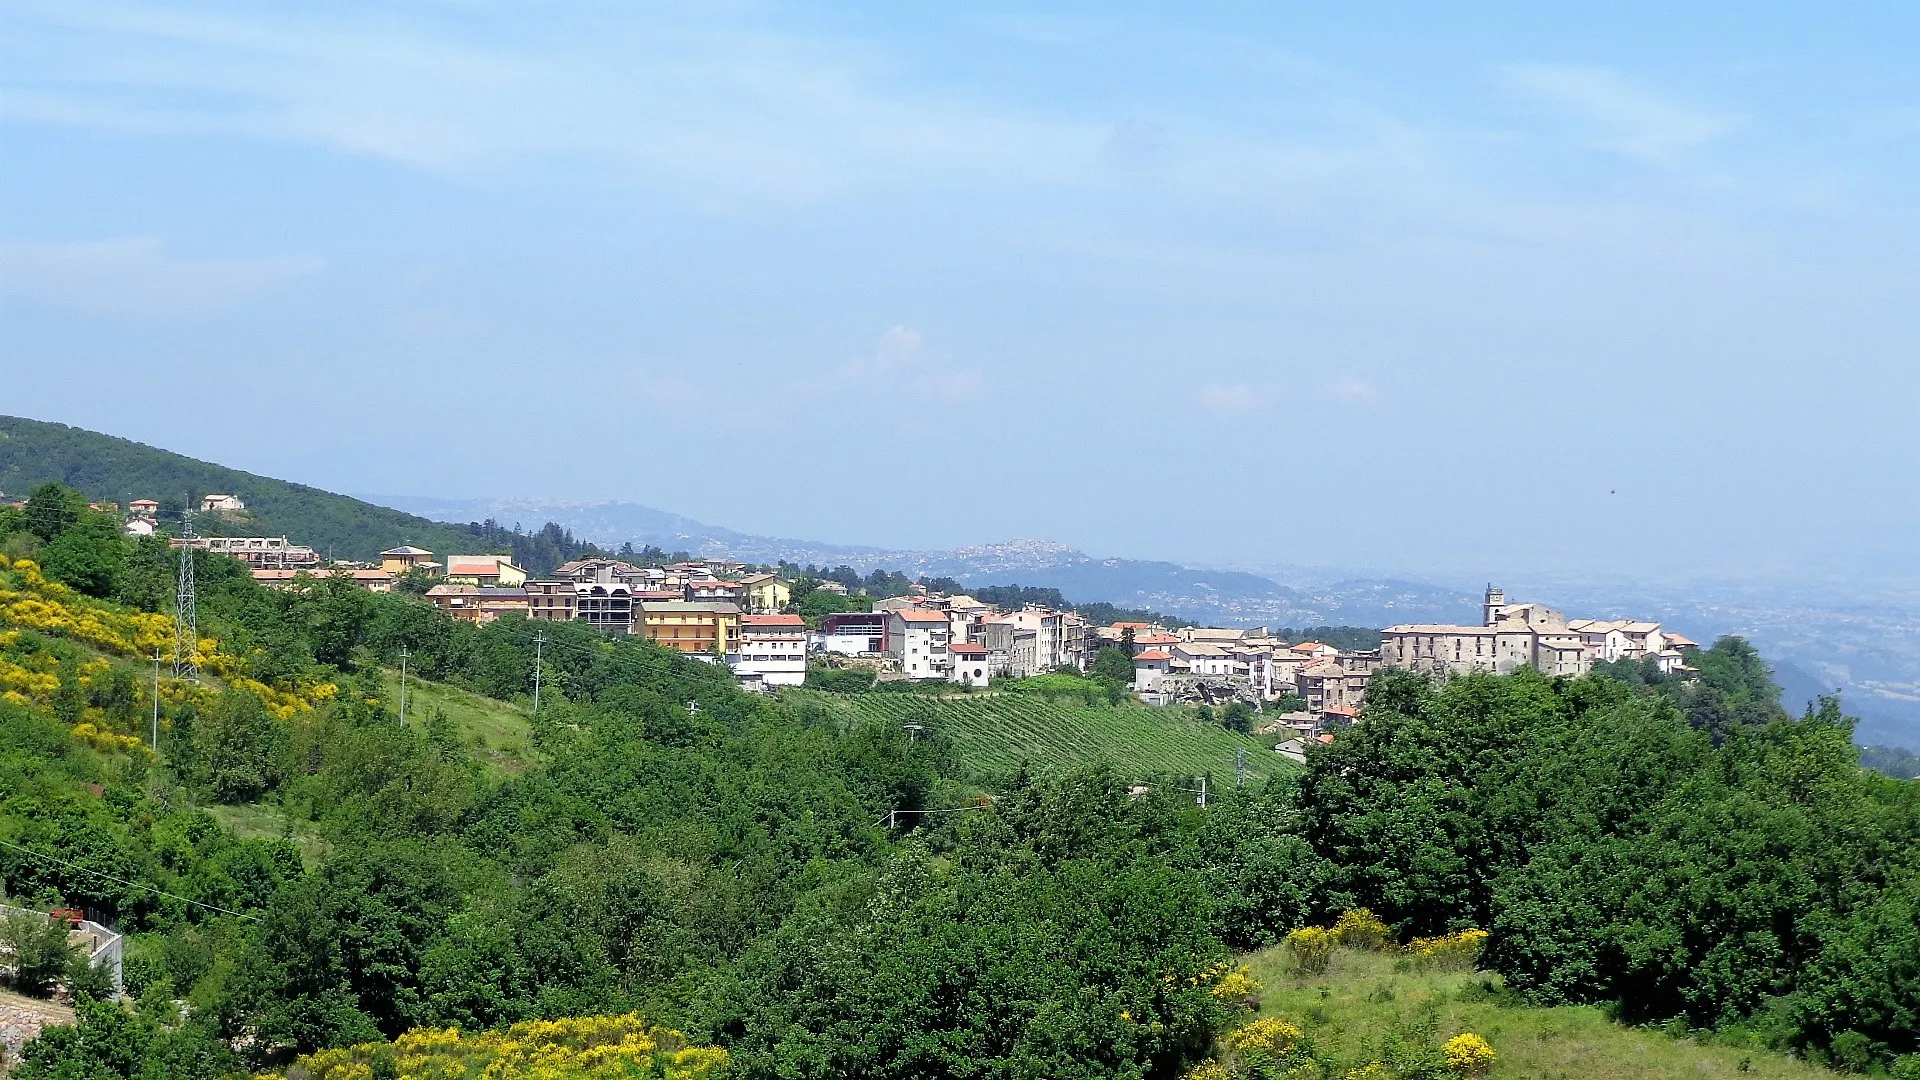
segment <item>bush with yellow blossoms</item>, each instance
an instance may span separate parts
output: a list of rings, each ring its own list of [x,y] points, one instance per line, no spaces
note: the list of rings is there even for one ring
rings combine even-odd
[[[1221,974],[1210,990],[1211,995],[1223,1004],[1240,1005],[1253,1003],[1262,990],[1261,985],[1245,966],[1239,966]]]
[[[285,1080],[371,1080],[378,1072],[406,1080],[635,1080],[654,1077],[663,1080],[718,1080],[728,1072],[729,1056],[723,1048],[690,1046],[681,1032],[652,1025],[636,1014],[523,1022],[503,1031],[464,1035],[456,1029],[416,1029],[389,1043],[373,1043],[322,1051],[303,1057],[284,1073]]]
[[[1392,929],[1367,908],[1347,910],[1341,914],[1332,929],[1335,939],[1343,946],[1370,951],[1384,950],[1392,941]]]
[[[50,706],[61,688],[60,662],[43,650],[22,653],[27,633],[65,639],[107,655],[143,662],[156,653],[169,658],[175,648],[173,619],[165,615],[139,611],[84,596],[62,584],[48,580],[32,560],[0,558],[0,698],[24,706]],[[290,720],[337,696],[337,687],[309,673],[275,686],[247,677],[248,662],[223,650],[217,640],[203,637],[193,644],[193,658],[199,669],[224,681],[229,688],[247,690],[259,696],[278,719]],[[97,749],[127,751],[145,745],[145,740],[109,730],[105,715],[90,709],[72,733]],[[170,680],[162,684],[161,696],[174,705],[189,703],[204,708],[217,698],[216,687]],[[96,680],[112,678],[112,665],[98,656],[79,667],[77,678],[83,687],[91,688]]]
[[[1443,1045],[1442,1052],[1448,1068],[1457,1076],[1464,1078],[1476,1078],[1485,1076],[1492,1066],[1496,1056],[1494,1049],[1486,1039],[1475,1033],[1467,1032],[1453,1037]]]
[[[1285,942],[1296,970],[1305,973],[1320,973],[1326,970],[1337,942],[1332,932],[1323,928],[1309,926],[1299,928],[1288,933]]]
[[[1304,1037],[1300,1028],[1276,1017],[1264,1017],[1228,1034],[1226,1038],[1227,1045],[1244,1054],[1258,1055],[1271,1060],[1279,1060],[1289,1055]]]
[[[1469,929],[1449,934],[1432,937],[1415,937],[1408,947],[1406,952],[1421,966],[1447,970],[1469,970],[1474,966],[1488,936],[1485,930]]]

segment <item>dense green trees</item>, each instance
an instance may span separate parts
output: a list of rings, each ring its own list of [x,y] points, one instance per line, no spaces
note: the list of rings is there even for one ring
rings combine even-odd
[[[1624,1018],[1742,1027],[1777,1045],[1863,1069],[1913,1052],[1920,1005],[1920,789],[1861,770],[1837,704],[1789,719],[1752,649],[1729,639],[1702,654],[1698,683],[1613,664],[1593,678],[1469,677],[1443,685],[1388,671],[1373,684],[1365,720],[1313,752],[1300,780],[1224,791],[1203,811],[1172,777],[1137,783],[1099,766],[1039,777],[1023,771],[989,794],[964,785],[943,742],[740,691],[723,669],[572,625],[456,624],[408,596],[374,596],[326,578],[268,592],[229,559],[202,556],[202,628],[267,686],[325,677],[339,692],[316,710],[278,714],[240,685],[169,703],[161,759],[78,735],[82,722],[129,727],[147,706],[139,670],[53,635],[19,635],[7,648],[60,679],[60,691],[27,705],[0,699],[0,839],[0,886],[28,902],[86,904],[128,931],[127,981],[137,1012],[89,1004],[71,1031],[40,1041],[20,1076],[213,1076],[281,1052],[389,1036],[416,1025],[502,1026],[518,1020],[634,1008],[728,1047],[742,1076],[1172,1076],[1201,1056],[1223,1019],[1203,976],[1232,947],[1254,947],[1351,906],[1371,906],[1405,935],[1490,928],[1486,961],[1539,1001],[1613,1001]],[[546,633],[534,759],[506,769],[479,761],[443,719],[400,724],[381,675],[406,650],[411,670],[504,700],[524,700],[532,684],[535,629]],[[164,610],[172,562],[163,544],[123,542],[108,596]],[[49,492],[36,519],[54,538],[22,531],[4,541],[50,549],[85,523],[86,511]],[[1094,679],[1048,675],[1029,691],[1084,693],[1131,679],[1131,663],[1116,649],[1099,656]],[[284,822],[243,839],[213,816]],[[889,810],[952,810],[889,829]],[[50,958],[29,974],[46,983],[60,967]]]

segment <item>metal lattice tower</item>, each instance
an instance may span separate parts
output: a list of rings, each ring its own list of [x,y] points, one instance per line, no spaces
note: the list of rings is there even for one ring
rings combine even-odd
[[[173,672],[176,677],[195,675],[198,671],[194,656],[197,645],[197,608],[194,573],[192,511],[190,500],[183,510],[182,539],[189,542],[181,546],[177,584]]]

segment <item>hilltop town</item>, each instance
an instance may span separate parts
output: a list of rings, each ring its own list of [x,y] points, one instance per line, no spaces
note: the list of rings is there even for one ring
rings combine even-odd
[[[969,690],[1055,671],[1090,672],[1104,651],[1113,650],[1130,673],[1129,688],[1144,703],[1279,706],[1281,717],[1265,729],[1308,737],[1357,718],[1376,670],[1402,667],[1439,678],[1478,672],[1506,674],[1527,666],[1549,675],[1578,677],[1598,662],[1651,661],[1661,674],[1686,674],[1694,641],[1651,621],[1576,619],[1540,604],[1509,602],[1501,588],[1488,586],[1480,625],[1412,624],[1385,627],[1375,648],[1345,648],[1256,628],[1191,626],[1151,620],[1095,624],[1076,611],[1029,603],[1009,608],[922,582],[908,584],[905,595],[878,597],[809,618],[794,609],[795,591],[849,594],[841,581],[722,559],[685,559],[652,566],[609,556],[571,560],[536,578],[505,554],[445,555],[407,545],[381,551],[377,562],[337,562],[283,536],[184,536],[170,543],[238,557],[264,587],[284,587],[317,575],[344,575],[363,588],[384,593],[409,583],[439,610],[453,618],[482,625],[512,614],[538,622],[580,622],[609,635],[643,638],[690,657],[725,665],[748,690],[804,685],[810,667],[862,668],[881,680],[941,681]],[[123,526],[130,535],[152,535],[157,527],[157,500],[132,500]],[[246,511],[243,499],[215,492],[198,500],[202,514],[233,515]]]

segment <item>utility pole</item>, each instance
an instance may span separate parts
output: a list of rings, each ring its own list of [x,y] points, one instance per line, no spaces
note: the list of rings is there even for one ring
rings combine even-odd
[[[1240,748],[1235,750],[1235,765],[1236,787],[1244,786],[1247,774],[1246,761],[1246,748]]]
[[[536,630],[536,659],[534,679],[533,713],[537,716],[540,707],[541,685],[541,661],[544,638],[544,628]]]
[[[410,654],[409,650],[404,645],[401,654],[402,662],[402,677],[400,689],[399,708],[399,722],[403,727],[405,723],[407,679],[407,667]]]
[[[173,669],[174,677],[193,676],[197,671],[195,653],[197,649],[197,614],[196,589],[194,573],[192,508],[190,492],[182,514],[182,540],[176,597],[175,642]]]
[[[1207,778],[1204,774],[1196,778],[1199,782],[1200,786],[1198,794],[1198,805],[1204,809],[1207,805],[1208,794],[1207,785]]]
[[[153,656],[154,669],[153,682],[152,749],[157,758],[158,742],[158,727],[160,708],[160,699],[158,687],[161,654],[156,647]]]

